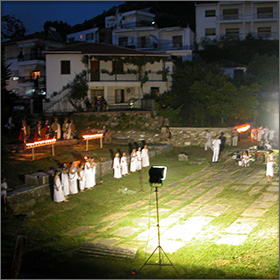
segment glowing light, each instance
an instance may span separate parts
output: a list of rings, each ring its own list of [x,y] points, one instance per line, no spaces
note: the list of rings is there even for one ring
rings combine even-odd
[[[238,133],[245,132],[249,130],[251,126],[248,124],[246,125],[244,125],[237,127],[237,131]]]
[[[51,139],[47,140],[39,141],[31,143],[26,143],[26,147],[27,149],[30,148],[38,147],[47,145],[54,144],[56,141],[56,139]]]
[[[83,139],[84,138],[83,140],[97,139],[104,137],[103,136],[103,134],[101,133],[99,134],[87,135],[83,135]]]

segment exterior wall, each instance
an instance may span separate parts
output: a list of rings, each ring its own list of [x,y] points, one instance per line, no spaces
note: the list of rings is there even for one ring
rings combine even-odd
[[[67,36],[67,40],[70,41],[72,40],[77,41],[97,42],[99,42],[98,33],[98,28],[91,28],[93,29],[89,29],[74,33],[68,34]],[[87,34],[91,34],[89,33],[93,33],[93,39],[91,40],[87,40],[86,37]]]
[[[47,81],[46,79],[47,85],[47,98],[51,98],[50,97],[54,91],[58,92],[68,83],[74,79],[75,75],[79,73],[83,70],[85,69],[84,64],[81,62],[82,56],[78,54],[52,54],[50,55],[46,55],[46,73]],[[70,60],[70,74],[68,75],[61,75],[61,68],[60,70],[61,65],[60,64],[62,60]]]
[[[228,1],[220,1],[216,3],[210,3],[196,4],[196,40],[198,44],[205,38],[205,28],[216,28],[216,35],[210,36],[206,36],[210,39],[220,39],[220,36],[225,35],[226,28],[230,28],[239,27],[239,38],[244,40],[249,33],[258,38],[260,36],[265,39],[279,39],[279,5],[278,1],[242,1],[238,2]],[[238,15],[236,19],[223,18],[223,10],[233,8],[238,9]],[[273,7],[273,13],[274,14],[262,17],[258,17],[257,12],[260,7]],[[264,34],[264,36],[258,33],[257,27],[271,27],[271,34]],[[216,12],[215,17],[205,17],[205,10],[215,10]]]

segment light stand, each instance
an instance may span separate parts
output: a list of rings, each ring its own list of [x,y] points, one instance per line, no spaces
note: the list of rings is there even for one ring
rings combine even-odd
[[[160,271],[162,266],[172,266],[179,277],[179,274],[175,268],[173,264],[163,249],[160,243],[160,231],[159,220],[159,216],[158,197],[158,188],[159,187],[155,186],[156,200],[157,219],[158,237],[158,245],[154,250],[152,253],[139,270],[139,274],[141,272],[142,268],[146,265],[159,265],[160,267]],[[159,255],[159,259],[158,263],[153,264],[151,263],[149,264],[148,262],[157,250],[158,250]],[[164,255],[167,259],[169,262],[169,264],[166,264],[162,263],[162,255]],[[153,187],[153,183],[150,183],[151,188]],[[162,187],[162,183],[161,181],[161,185]]]

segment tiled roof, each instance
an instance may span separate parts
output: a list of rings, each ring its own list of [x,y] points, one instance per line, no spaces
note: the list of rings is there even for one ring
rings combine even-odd
[[[92,55],[113,55],[118,56],[123,55],[130,56],[132,55],[137,56],[141,55],[152,56],[163,56],[168,57],[169,55],[164,53],[160,53],[146,52],[128,48],[113,45],[102,43],[93,43],[81,42],[83,43],[79,43],[71,45],[70,46],[57,49],[50,51],[45,51],[44,53],[48,54],[65,53],[78,53]]]

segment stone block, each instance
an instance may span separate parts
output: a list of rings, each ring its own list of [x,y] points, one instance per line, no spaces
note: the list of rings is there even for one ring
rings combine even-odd
[[[41,172],[40,173],[36,173],[38,177],[38,182],[40,185],[49,184],[49,175],[45,173]]]
[[[181,153],[183,154],[179,154],[178,157],[178,161],[188,161],[189,159],[187,154]]]
[[[35,174],[26,174],[25,177],[25,183],[28,187],[29,186],[39,185],[38,178],[39,177]]]
[[[185,147],[186,146],[190,146],[191,144],[191,142],[184,142]]]

